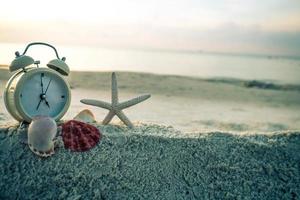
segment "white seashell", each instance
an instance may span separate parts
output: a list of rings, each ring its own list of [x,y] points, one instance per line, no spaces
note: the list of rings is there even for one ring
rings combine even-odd
[[[36,154],[42,157],[46,157],[50,156],[54,154],[54,141],[53,141],[56,135],[57,131],[57,127],[56,123],[51,117],[47,116],[38,116],[34,117],[28,129],[28,144],[31,151]]]
[[[84,110],[83,110],[74,117],[73,119],[79,121],[86,123],[92,123],[96,122],[95,118],[93,114],[90,110],[86,109]]]

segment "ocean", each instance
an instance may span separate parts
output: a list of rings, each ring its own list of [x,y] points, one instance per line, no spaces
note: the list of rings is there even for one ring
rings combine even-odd
[[[66,61],[71,70],[82,71],[129,71],[146,72],[158,74],[164,74],[188,76],[207,78],[229,78],[249,80],[257,80],[276,83],[287,84],[300,84],[300,59],[285,57],[260,56],[250,55],[240,55],[213,53],[179,51],[151,50],[91,47],[83,46],[66,46],[56,45],[60,57],[67,57]],[[27,44],[0,43],[0,64],[9,64],[14,58],[14,51],[23,52]],[[42,67],[46,65],[49,60],[56,58],[53,50],[43,46],[31,46],[26,54],[31,56],[36,60],[40,60]]]

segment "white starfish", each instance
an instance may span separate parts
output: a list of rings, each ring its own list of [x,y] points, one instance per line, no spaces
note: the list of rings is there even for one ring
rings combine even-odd
[[[112,93],[112,103],[108,103],[103,101],[88,99],[84,99],[80,100],[80,102],[88,105],[91,105],[107,109],[109,112],[102,122],[104,125],[109,123],[116,114],[120,119],[125,124],[129,127],[133,127],[133,125],[129,119],[127,117],[122,110],[126,108],[130,107],[148,99],[151,95],[150,94],[142,95],[124,102],[119,103],[117,81],[115,72],[113,72],[112,75],[112,83],[111,87]]]

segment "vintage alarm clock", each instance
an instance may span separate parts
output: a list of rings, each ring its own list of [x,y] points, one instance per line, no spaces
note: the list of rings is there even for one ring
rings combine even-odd
[[[19,52],[15,53],[16,57],[12,62],[9,67],[10,72],[15,72],[8,81],[4,93],[4,100],[6,108],[13,118],[20,122],[24,121],[30,123],[33,117],[39,115],[44,115],[52,117],[53,119],[57,121],[63,117],[70,105],[71,97],[71,93],[69,85],[63,76],[68,76],[69,72],[69,68],[65,61],[64,57],[60,59],[56,49],[50,44],[39,42],[27,44],[27,46],[21,56]],[[56,59],[51,60],[47,65],[48,68],[44,67],[39,67],[40,62],[35,60],[27,55],[25,55],[29,47],[35,45],[44,45],[53,49],[56,55]]]

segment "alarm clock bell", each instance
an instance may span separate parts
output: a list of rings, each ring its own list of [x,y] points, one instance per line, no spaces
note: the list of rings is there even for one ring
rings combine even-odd
[[[34,59],[32,57],[25,55],[25,54],[30,46],[35,45],[42,45],[50,47],[54,50],[57,58],[50,61],[46,66],[56,71],[65,76],[68,76],[70,72],[70,70],[68,66],[65,62],[66,58],[65,57],[59,58],[57,51],[55,47],[49,44],[40,42],[34,42],[36,43],[31,43],[28,45],[27,46],[22,55],[17,51],[18,52],[15,52],[16,57],[12,62],[9,67],[10,72],[12,72],[16,71],[20,69],[24,69],[22,70],[25,71],[25,67],[27,67],[35,63]]]
[[[32,57],[25,55],[20,55],[18,51],[16,52],[15,53],[16,57],[11,63],[9,67],[10,72],[12,72],[16,71],[20,69],[26,69],[24,68],[30,65],[34,64],[34,59]]]
[[[68,76],[68,75],[70,71],[68,66],[65,62],[65,57],[61,58],[63,59],[54,59],[50,61],[50,62],[46,65],[50,68],[57,71],[63,75]]]

